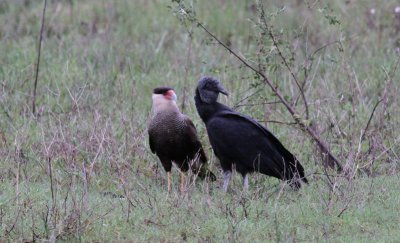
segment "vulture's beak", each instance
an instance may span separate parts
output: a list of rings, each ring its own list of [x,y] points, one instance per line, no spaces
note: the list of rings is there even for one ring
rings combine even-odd
[[[228,92],[227,92],[221,84],[218,84],[218,91],[223,94],[227,96],[229,96]]]

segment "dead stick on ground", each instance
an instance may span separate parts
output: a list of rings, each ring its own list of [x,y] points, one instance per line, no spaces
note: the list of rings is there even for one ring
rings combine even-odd
[[[45,18],[46,7],[47,5],[47,0],[44,0],[44,4],[42,16],[40,34],[39,38],[38,53],[36,67],[35,79],[34,84],[33,96],[32,107],[32,112],[34,116],[36,113],[36,94],[38,79],[39,71],[40,59],[41,53],[41,49],[43,34]]]

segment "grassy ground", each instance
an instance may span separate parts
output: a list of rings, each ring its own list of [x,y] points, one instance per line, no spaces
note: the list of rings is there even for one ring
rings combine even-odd
[[[283,106],[275,103],[276,98],[266,86],[230,54],[194,26],[181,24],[174,14],[174,3],[167,1],[124,0],[106,1],[48,1],[37,94],[37,117],[32,116],[32,94],[43,1],[0,1],[0,241],[64,240],[75,241],[359,241],[395,241],[400,238],[399,153],[400,102],[398,97],[400,73],[398,67],[400,40],[400,17],[395,16],[396,1],[375,2],[331,1],[329,6],[322,3],[302,3],[271,1],[264,6],[269,17],[269,21],[294,74],[303,83],[311,117],[306,119],[304,105],[300,99],[296,106],[301,116],[314,126],[352,176],[343,177],[329,170],[331,184],[324,174],[320,157],[312,141],[296,126]],[[221,101],[262,122],[301,160],[311,183],[296,193],[277,180],[258,175],[251,176],[249,193],[242,193],[242,180],[236,175],[229,194],[222,193],[218,161],[213,155],[204,126],[196,112],[193,100],[193,91],[199,77],[206,74],[218,76],[231,95]],[[211,168],[219,177],[216,183],[197,181],[188,186],[188,193],[178,194],[178,173],[174,171],[174,193],[166,194],[166,175],[148,146],[146,126],[150,113],[152,88],[161,85],[175,86],[180,107],[192,118],[210,158]],[[197,17],[220,38],[252,63],[261,66],[286,97],[294,103],[299,94],[290,73],[284,66],[270,40],[260,29],[257,7],[253,1],[220,1],[194,2]]]

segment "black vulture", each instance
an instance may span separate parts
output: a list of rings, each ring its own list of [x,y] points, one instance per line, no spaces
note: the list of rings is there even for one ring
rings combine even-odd
[[[244,189],[248,190],[248,173],[257,172],[284,180],[289,182],[292,187],[297,189],[301,187],[300,180],[308,184],[304,174],[304,169],[296,157],[287,150],[274,135],[258,122],[251,118],[243,115],[222,104],[217,101],[219,93],[226,95],[228,94],[219,81],[215,77],[201,77],[198,83],[195,96],[195,102],[198,113],[206,126],[210,142],[215,154],[220,161],[224,176],[224,183],[223,188],[226,192],[231,175],[233,163],[237,171],[243,176],[244,182]]]
[[[160,87],[153,90],[152,101],[152,105],[153,115],[148,128],[150,149],[153,153],[157,154],[168,176],[168,191],[171,191],[172,174],[171,176],[172,161],[181,170],[181,192],[184,192],[185,178],[184,172],[191,168],[201,178],[209,177],[212,182],[216,180],[215,175],[207,169],[207,157],[198,138],[196,129],[192,121],[185,115],[181,113],[176,104],[176,95],[173,89],[169,87]],[[201,165],[198,164],[200,160]]]

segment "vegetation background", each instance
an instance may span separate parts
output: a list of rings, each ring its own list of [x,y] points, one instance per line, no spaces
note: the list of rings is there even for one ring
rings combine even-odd
[[[187,20],[175,1],[119,0],[109,1],[87,0],[48,0],[44,25],[35,114],[31,110],[43,5],[44,1],[14,0],[0,0],[0,241],[30,242],[39,240],[92,241],[299,241],[396,241],[400,239],[399,148],[400,103],[399,99],[400,7],[398,1],[339,1],[265,1],[262,6],[255,1],[187,1],[184,5],[195,12],[198,20],[230,47],[266,73],[284,95],[300,112],[301,119],[314,128],[345,167],[344,173],[324,169],[316,145],[296,124],[268,87],[254,74],[194,24]],[[205,129],[194,107],[193,94],[198,78],[206,74],[218,77],[230,93],[222,102],[262,122],[298,157],[306,169],[310,184],[296,192],[278,180],[255,174],[250,177],[250,191],[243,194],[240,176],[235,177],[229,194],[222,193],[219,166],[210,147]],[[219,177],[216,183],[198,181],[194,175],[185,194],[178,193],[178,172],[174,171],[174,192],[167,195],[166,176],[156,156],[149,151],[146,128],[150,113],[152,89],[161,84],[175,87],[180,108],[193,119],[210,159],[211,168]],[[305,115],[305,106],[291,73],[299,79],[308,102],[309,116]],[[282,52],[280,56],[267,31],[271,30]],[[260,17],[261,6],[266,12],[267,30]],[[283,65],[282,56],[289,65]]]

